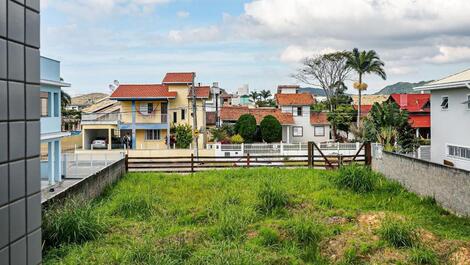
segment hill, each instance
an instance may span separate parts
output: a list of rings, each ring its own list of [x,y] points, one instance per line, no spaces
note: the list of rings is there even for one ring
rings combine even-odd
[[[413,90],[414,87],[422,86],[430,82],[432,82],[432,80],[430,81],[422,81],[417,83],[403,82],[399,82],[385,87],[379,91],[374,94],[379,95],[388,95],[398,93],[420,93],[418,92]]]
[[[299,93],[308,93],[319,96],[326,96],[324,90],[321,88],[305,87],[299,89]]]
[[[71,103],[72,106],[78,106],[83,108],[93,104],[101,99],[102,99],[108,96],[108,94],[100,93],[91,93],[87,94],[78,96],[72,98]]]

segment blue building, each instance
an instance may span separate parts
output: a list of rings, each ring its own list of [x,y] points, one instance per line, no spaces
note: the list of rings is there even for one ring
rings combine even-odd
[[[41,126],[41,146],[47,145],[47,157],[45,153],[41,153],[41,179],[43,183],[46,182],[51,185],[61,181],[62,170],[61,167],[61,138],[70,135],[70,133],[61,131],[61,87],[70,87],[70,84],[63,82],[60,76],[60,62],[46,57],[40,57],[40,82],[41,118],[40,122]]]

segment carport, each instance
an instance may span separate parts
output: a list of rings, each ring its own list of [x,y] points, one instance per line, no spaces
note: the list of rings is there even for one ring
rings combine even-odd
[[[82,131],[83,139],[83,148],[86,150],[91,150],[91,145],[94,140],[105,140],[107,144],[107,149],[110,150],[112,149],[112,135],[114,135],[114,129],[110,128],[105,129],[85,128],[84,127]]]

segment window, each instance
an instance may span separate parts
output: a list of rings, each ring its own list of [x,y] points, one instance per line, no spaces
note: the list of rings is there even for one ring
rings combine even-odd
[[[185,120],[185,116],[186,112],[185,114],[185,109],[182,109],[181,112],[181,120]]]
[[[143,115],[151,115],[149,114],[153,113],[153,103],[141,103],[140,106],[140,113]]]
[[[297,107],[297,112],[296,110],[297,116],[302,116],[302,107]]]
[[[173,112],[173,123],[177,123],[177,112]]]
[[[299,126],[294,126],[293,129],[293,136],[296,137],[302,137],[303,135],[303,127]]]
[[[470,160],[470,149],[469,147],[465,147],[450,145],[448,145],[447,148],[448,149],[447,151],[449,156],[463,159],[467,159]]]
[[[314,136],[325,136],[325,127],[323,126],[314,126]]]
[[[441,102],[441,109],[443,110],[447,110],[449,106],[449,101],[448,96],[443,96]]]
[[[160,130],[146,130],[145,133],[145,140],[160,140]]]
[[[41,92],[40,96],[41,104],[41,117],[48,117],[49,115],[49,93],[45,92]]]
[[[54,115],[52,116],[56,117],[59,117],[59,109],[61,102],[59,100],[59,93],[55,93],[53,94],[54,98],[53,96],[54,102]]]
[[[467,109],[470,110],[470,94],[468,95],[467,96],[467,101],[463,103],[465,104],[466,102],[467,106]]]

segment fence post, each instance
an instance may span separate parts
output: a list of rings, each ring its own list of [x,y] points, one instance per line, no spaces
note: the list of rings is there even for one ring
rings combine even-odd
[[[191,153],[191,172],[194,172],[194,155],[195,154]]]
[[[308,150],[308,167],[311,168],[312,168],[313,164],[313,147],[312,142],[308,142],[307,144]]]
[[[247,153],[247,167],[250,167],[250,155],[251,154]]]
[[[280,143],[280,155],[284,155],[284,145],[282,141]]]
[[[128,155],[126,152],[125,157],[125,166],[126,174],[129,170],[129,164],[128,159],[129,161]]]
[[[365,146],[365,161],[366,165],[370,166],[372,162],[371,148],[371,144],[370,142],[366,142],[364,148]]]
[[[241,154],[243,157],[244,153],[244,143],[241,143]]]

